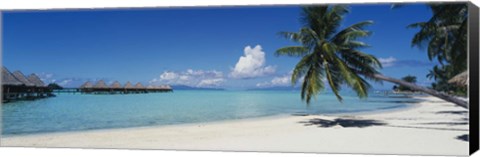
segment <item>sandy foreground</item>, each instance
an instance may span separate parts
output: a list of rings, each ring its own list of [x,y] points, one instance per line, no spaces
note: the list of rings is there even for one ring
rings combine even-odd
[[[2,137],[0,146],[53,147],[108,148],[154,149],[199,150],[245,151],[294,152],[345,153],[394,154],[433,155],[468,155],[468,143],[465,138],[468,134],[468,114],[467,110],[433,97],[418,97],[423,101],[410,108],[396,111],[377,113],[346,115],[301,115],[283,116],[205,123],[165,126],[85,131],[61,133],[40,134],[20,136]]]

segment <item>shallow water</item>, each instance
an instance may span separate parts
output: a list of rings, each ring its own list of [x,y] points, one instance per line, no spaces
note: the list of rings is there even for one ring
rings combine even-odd
[[[334,96],[329,94],[319,95],[316,100],[309,107],[301,101],[299,91],[229,91],[179,90],[172,93],[161,93],[116,95],[59,94],[55,97],[31,101],[19,101],[2,105],[2,135],[12,135],[57,132],[130,127],[178,124],[238,119],[288,114],[319,114],[344,113],[374,111],[407,107],[406,103],[415,100],[407,98],[390,98],[372,95],[367,99],[361,100],[354,96],[344,96],[343,103],[338,102]]]

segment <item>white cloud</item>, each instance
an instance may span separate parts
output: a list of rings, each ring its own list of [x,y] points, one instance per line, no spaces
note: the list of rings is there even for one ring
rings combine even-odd
[[[36,74],[40,79],[42,81],[47,84],[49,83],[53,83],[57,80],[52,76],[55,76],[51,73],[47,73],[43,72],[41,73],[36,73]],[[26,76],[28,76],[27,74]]]
[[[291,76],[287,76],[289,75],[281,77],[276,77],[271,80],[271,83],[274,85],[289,85],[291,82]]]
[[[79,84],[79,82],[84,81],[84,79],[78,78],[57,78],[57,76],[51,73],[47,73],[43,72],[41,73],[36,73],[36,74],[40,79],[40,80],[46,84],[55,83],[63,87],[76,87],[77,84]]]
[[[275,77],[270,81],[259,83],[256,84],[257,87],[266,87],[283,86],[290,86],[291,84],[291,74],[288,74],[283,76],[277,77]]]
[[[395,64],[397,60],[397,59],[393,57],[390,57],[386,58],[380,58],[378,59],[384,68],[385,67],[390,67],[394,65],[395,65]]]
[[[238,61],[235,66],[230,73],[229,77],[240,79],[252,78],[264,76],[269,75],[275,73],[276,69],[276,67],[272,66],[265,66],[266,61],[265,56],[265,52],[263,52],[261,47],[262,46],[258,45],[253,48],[250,46],[245,47],[244,51],[244,55],[240,57]]]
[[[200,81],[197,86],[202,87],[216,87],[223,83],[225,80],[222,78],[215,78],[213,79],[205,79]]]
[[[53,77],[43,77],[45,76],[40,74],[40,79],[46,84],[55,83],[63,87],[78,87],[87,81],[93,81],[89,79],[79,78],[73,78],[75,77],[66,78],[54,79],[54,75],[50,75]]]
[[[149,83],[158,85],[159,84],[183,85],[184,85],[196,87],[217,87],[221,85],[225,80],[223,77],[223,73],[219,71],[213,70],[208,71],[200,70],[196,70],[188,69],[188,70],[181,72],[165,71],[157,78],[152,79]]]
[[[179,77],[178,74],[177,74],[173,72],[165,72],[161,74],[160,77],[161,80],[174,80],[178,78]]]
[[[57,83],[58,85],[62,86],[66,86],[70,85],[71,82],[75,80],[72,79],[67,79],[63,80]]]
[[[82,84],[87,81],[91,81],[89,79],[79,78],[74,77],[64,78],[58,78],[58,76],[54,74],[50,73],[36,73],[37,76],[46,84],[55,83],[63,87],[78,87]]]

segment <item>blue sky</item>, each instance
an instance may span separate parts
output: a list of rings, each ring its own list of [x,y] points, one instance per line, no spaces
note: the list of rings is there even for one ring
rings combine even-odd
[[[3,64],[12,71],[19,70],[26,74],[37,73],[46,82],[55,82],[65,86],[74,87],[88,80],[92,81],[104,79],[108,82],[117,80],[123,83],[127,81],[149,84],[181,84],[200,87],[217,87],[231,89],[242,89],[262,87],[288,86],[288,74],[300,58],[278,57],[273,55],[276,49],[295,44],[279,37],[276,33],[280,31],[297,31],[301,26],[299,19],[300,13],[300,6],[253,6],[247,7],[127,9],[93,10],[20,11],[3,13]],[[412,5],[392,10],[389,4],[350,5],[351,13],[347,15],[342,27],[364,20],[373,20],[375,24],[367,28],[375,33],[364,41],[373,47],[363,50],[378,57],[387,65],[381,72],[386,75],[399,78],[409,74],[417,76],[419,84],[430,84],[425,76],[434,64],[429,61],[425,52],[410,46],[411,39],[417,30],[405,28],[408,24],[424,21],[432,15],[425,5]],[[390,89],[393,84],[373,84],[376,89]]]

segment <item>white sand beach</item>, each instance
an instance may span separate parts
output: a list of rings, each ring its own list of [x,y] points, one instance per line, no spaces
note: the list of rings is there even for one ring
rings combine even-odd
[[[110,148],[155,149],[200,150],[240,151],[305,152],[334,153],[404,154],[427,155],[468,155],[468,142],[461,139],[468,135],[468,114],[467,110],[433,97],[420,97],[423,101],[408,109],[378,113],[370,113],[347,115],[294,115],[205,123],[166,126],[100,130],[14,136],[1,138],[1,146],[50,147]]]

